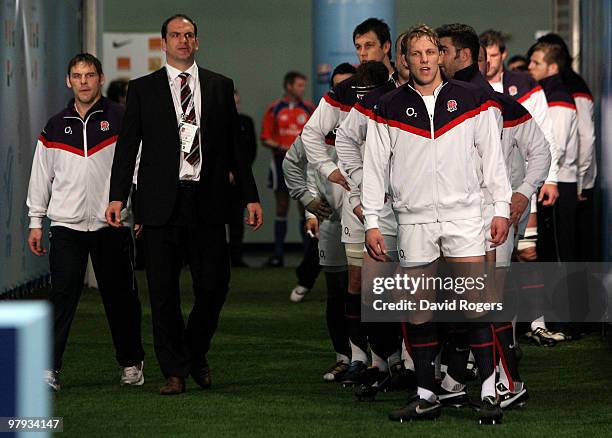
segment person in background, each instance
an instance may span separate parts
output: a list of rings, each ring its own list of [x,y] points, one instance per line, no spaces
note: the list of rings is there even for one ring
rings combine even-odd
[[[136,190],[137,174],[138,165],[134,174],[132,191],[128,200],[128,204],[126,208],[128,215],[126,219],[127,224],[134,227],[134,270],[144,270],[145,264],[145,252],[143,241],[139,238],[142,232],[142,228],[140,224],[135,224],[133,208],[137,194]],[[129,81],[127,78],[121,78],[111,81],[107,89],[107,98],[125,107],[126,103],[127,89]],[[139,163],[140,152],[137,159]]]
[[[301,264],[296,268],[296,274],[298,279],[298,283],[292,290],[290,294],[290,300],[296,303],[302,301],[305,296],[312,288],[320,272],[321,268],[319,261],[318,240],[311,237],[305,241],[304,254]],[[347,79],[353,76],[356,70],[354,66],[348,63],[342,63],[335,68],[331,74],[330,85],[332,88]],[[330,132],[328,136],[330,142],[333,141],[334,133]],[[305,209],[308,210],[308,205],[304,205]]]
[[[54,392],[60,389],[59,375],[71,325],[78,306],[89,255],[91,257],[116,352],[116,359],[123,369],[120,381],[122,385],[144,385],[143,366],[144,352],[141,340],[141,307],[136,290],[132,265],[133,241],[128,227],[113,228],[107,225],[104,215],[108,197],[111,167],[124,112],[124,108],[101,95],[104,76],[100,61],[91,54],[81,52],[69,61],[66,82],[74,96],[66,108],[49,120],[38,139],[32,166],[27,199],[30,221],[28,244],[31,252],[40,257],[47,252],[42,243],[42,223],[45,216],[51,220],[49,261],[52,280],[49,298],[53,307],[53,366],[45,374],[45,382]],[[124,208],[120,215],[125,218],[126,212]]]
[[[522,218],[518,225],[517,233],[520,238],[518,249],[519,258],[524,261],[537,261],[538,255],[533,241],[538,239],[537,209],[554,206],[559,196],[557,184],[558,177],[559,157],[562,153],[553,131],[549,113],[546,95],[541,86],[526,72],[516,70],[512,71],[504,69],[503,63],[507,56],[505,39],[501,31],[490,29],[480,34],[480,42],[486,47],[488,64],[487,78],[492,87],[497,91],[509,95],[523,105],[530,113],[544,134],[550,146],[551,162],[548,178],[538,192],[538,196],[532,196],[530,214]],[[547,346],[553,346],[557,342],[565,339],[564,335],[548,329],[544,316],[541,315],[530,323],[531,330],[527,335],[536,345]],[[542,282],[533,278],[524,277],[520,279],[521,286],[531,289],[540,287]],[[519,153],[515,153],[515,158],[518,162],[522,162],[524,158]]]
[[[244,201],[237,186],[233,173],[231,171],[229,176],[231,185],[230,192],[231,205],[228,225],[229,231],[229,248],[232,267],[248,267],[243,258],[244,215]],[[234,90],[234,99],[238,113],[238,143],[251,168],[255,160],[257,145],[253,119],[249,116],[240,112],[240,95],[238,90]]]
[[[115,80],[111,81],[107,89],[107,98],[125,107],[126,103],[127,89],[129,80],[125,78],[120,78]]]
[[[575,101],[568,88],[562,81],[560,73],[566,68],[567,60],[560,45],[545,43],[538,43],[531,49],[529,72],[544,90],[548,104],[548,113],[557,145],[562,149],[558,157],[558,173],[557,184],[559,197],[554,206],[538,208],[538,231],[537,252],[539,261],[548,262],[567,262],[574,261],[576,256],[575,238],[576,234],[575,222],[580,184],[578,121]],[[572,324],[558,323],[556,331],[561,340],[577,339],[579,335]]]
[[[596,150],[595,146],[596,142],[594,116],[594,99],[591,91],[585,80],[572,69],[572,58],[566,43],[558,34],[550,33],[539,38],[537,42],[555,44],[560,47],[565,66],[560,73],[563,84],[567,88],[575,102],[577,115],[577,125],[579,145],[577,182],[578,186],[578,200],[576,226],[576,242],[577,260],[584,262],[598,260],[598,239],[597,235],[599,227],[595,215],[594,190],[597,174]]]
[[[510,57],[507,63],[507,69],[510,71],[519,71],[528,72],[528,59],[521,55],[515,55]]]
[[[262,124],[261,140],[263,145],[272,150],[272,159],[270,164],[269,187],[274,191],[276,204],[276,215],[274,225],[274,253],[266,264],[270,267],[284,267],[284,244],[287,231],[287,217],[289,209],[289,194],[284,179],[282,164],[285,154],[310,117],[314,110],[314,104],[304,100],[304,96],[307,80],[306,76],[296,71],[290,71],[285,76],[283,82],[284,93],[282,97],[272,102],[265,113]],[[304,220],[300,221],[300,232],[305,243],[306,239],[303,229]],[[300,217],[305,215],[299,203]]]

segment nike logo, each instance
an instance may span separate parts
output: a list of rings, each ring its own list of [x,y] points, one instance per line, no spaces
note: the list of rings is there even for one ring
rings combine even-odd
[[[118,41],[113,41],[112,46],[113,44],[113,48],[119,48],[124,46],[132,42],[131,38],[127,40],[122,41],[116,42]]]
[[[438,408],[438,405],[434,405],[430,407],[422,409],[421,407],[417,405],[415,411],[417,414],[421,414],[429,412]]]

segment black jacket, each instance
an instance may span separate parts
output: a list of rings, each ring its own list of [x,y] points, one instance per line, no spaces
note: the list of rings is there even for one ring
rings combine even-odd
[[[173,210],[178,190],[180,159],[180,144],[177,121],[166,69],[162,69],[130,82],[128,89],[126,110],[116,148],[112,169],[109,200],[126,202],[130,190],[137,152],[142,140],[142,149],[137,181],[138,196],[135,207],[137,214],[136,221],[144,225],[158,226],[167,223]],[[246,203],[259,202],[257,190],[248,159],[240,150],[238,120],[233,94],[233,82],[229,78],[199,67],[199,78],[202,98],[200,127],[201,131],[202,168],[197,186],[199,213],[204,224],[219,224],[226,223],[229,189],[229,172],[232,171]]]

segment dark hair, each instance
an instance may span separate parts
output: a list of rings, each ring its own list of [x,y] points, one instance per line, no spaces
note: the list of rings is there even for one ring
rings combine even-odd
[[[166,40],[167,28],[168,24],[173,20],[179,18],[183,19],[187,21],[193,25],[194,29],[194,34],[197,38],[197,25],[193,19],[192,19],[188,16],[184,14],[175,14],[164,21],[161,28],[161,35],[162,39]]]
[[[353,43],[357,36],[365,34],[371,31],[375,33],[379,41],[381,46],[382,46],[387,42],[391,43],[391,39],[389,26],[381,19],[375,18],[369,18],[364,21],[355,27],[353,34]]]
[[[525,56],[521,55],[515,55],[508,59],[508,65],[512,64],[512,63],[520,61],[524,62],[525,66],[523,67],[518,68],[517,70],[522,71],[527,71],[527,67],[529,63],[529,62]]]
[[[119,103],[121,97],[126,97],[127,93],[128,80],[122,79],[112,80],[109,85],[107,91],[107,98],[115,102]]]
[[[299,72],[295,71],[290,71],[285,74],[283,81],[283,87],[284,89],[288,86],[293,84],[297,78],[305,80],[308,78],[305,75]]]
[[[469,49],[471,53],[471,58],[473,63],[478,63],[478,54],[480,47],[480,42],[474,28],[465,24],[453,23],[455,24],[446,24],[436,29],[439,38],[449,37],[452,41],[452,43],[456,50]]]
[[[377,61],[369,61],[359,65],[356,72],[355,81],[358,86],[378,86],[383,84],[389,80],[389,72],[384,63]]]
[[[506,50],[505,41],[503,36],[501,32],[493,29],[489,29],[481,33],[479,37],[480,41],[485,47],[485,48],[490,46],[497,45],[501,53],[504,53]]]
[[[542,51],[544,54],[544,61],[548,64],[557,64],[559,72],[563,71],[568,65],[567,62],[567,58],[561,46],[557,44],[553,44],[542,42],[540,42],[533,46],[532,54],[537,51]]]
[[[335,75],[342,74],[355,74],[357,69],[351,64],[346,62],[336,66],[332,73],[330,77],[330,87],[333,88],[333,79]]]
[[[559,35],[554,33],[550,33],[541,37],[536,41],[539,43],[545,43],[559,46],[561,50],[561,56],[564,58],[563,63],[566,67],[571,65],[572,59],[569,49],[566,43],[563,38]]]
[[[68,64],[67,71],[68,76],[70,76],[71,70],[77,64],[82,62],[91,65],[93,65],[98,75],[102,75],[103,73],[101,62],[94,56],[88,53],[81,53],[76,55],[70,60]]]

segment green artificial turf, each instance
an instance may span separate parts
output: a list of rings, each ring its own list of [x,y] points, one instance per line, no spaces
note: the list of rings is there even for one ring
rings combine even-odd
[[[163,381],[153,352],[149,304],[144,276],[138,276],[143,306],[143,335],[146,354],[144,387],[119,387],[119,369],[114,360],[114,353],[101,302],[95,290],[84,292],[72,329],[61,375],[62,390],[55,395],[54,415],[64,417],[64,436],[178,436],[319,437],[468,436],[516,437],[521,436],[612,436],[612,355],[598,335],[592,335],[581,341],[546,349],[523,345],[524,357],[520,369],[529,389],[531,398],[526,408],[507,412],[503,424],[495,427],[476,425],[476,414],[469,409],[446,409],[436,422],[398,424],[387,421],[387,412],[404,404],[407,393],[391,392],[381,395],[372,403],[355,401],[351,390],[322,382],[322,373],[335,362],[326,330],[324,314],[325,294],[323,276],[302,304],[293,304],[287,298],[296,278],[292,269],[235,269],[231,289],[209,357],[213,375],[213,390],[202,391],[189,379],[185,395],[161,397],[157,392]],[[183,311],[189,312],[192,297],[188,274],[183,272]]]

